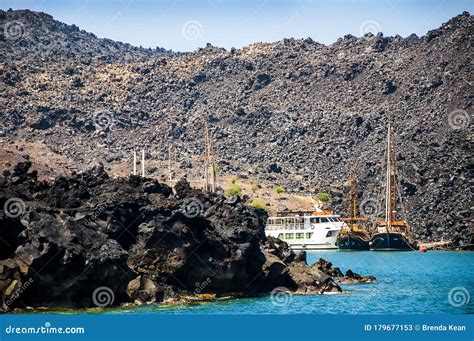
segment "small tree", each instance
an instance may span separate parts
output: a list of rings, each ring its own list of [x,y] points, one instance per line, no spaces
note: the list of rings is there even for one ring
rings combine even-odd
[[[224,193],[226,197],[230,197],[234,195],[239,196],[237,197],[242,197],[242,188],[240,185],[236,184],[233,185],[224,192],[226,193]]]
[[[319,193],[316,197],[317,200],[324,205],[327,205],[331,200],[331,195],[329,193],[321,192],[323,193]]]
[[[285,193],[285,189],[281,186],[277,186],[275,189],[275,192],[279,194],[284,193]]]
[[[250,205],[251,206],[258,209],[267,210],[266,205],[266,203],[262,200],[263,199],[257,198],[253,200]]]

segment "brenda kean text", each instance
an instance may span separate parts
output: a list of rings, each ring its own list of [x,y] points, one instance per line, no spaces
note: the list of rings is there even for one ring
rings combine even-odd
[[[421,324],[423,325],[415,324],[417,325],[407,324],[365,324],[364,327],[364,331],[420,331],[437,332],[442,331],[440,332],[447,331],[462,332],[466,331],[466,325],[455,325],[451,324],[447,325],[429,325]]]

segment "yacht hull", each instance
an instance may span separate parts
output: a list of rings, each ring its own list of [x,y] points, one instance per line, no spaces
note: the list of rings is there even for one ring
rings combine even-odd
[[[339,236],[337,240],[337,245],[339,249],[339,250],[348,251],[366,251],[370,250],[369,241],[359,236],[351,234],[343,236]]]
[[[370,245],[370,249],[374,251],[411,251],[416,250],[416,243],[409,240],[401,233],[390,233],[386,232],[384,233],[377,233],[373,235],[369,243]]]
[[[301,244],[295,243],[289,243],[287,242],[292,250],[296,251],[307,250],[305,251],[320,250],[337,250],[337,246],[335,245],[335,241],[332,243],[326,243],[322,244],[312,243]]]
[[[284,240],[289,246],[292,250],[296,251],[307,250],[305,251],[318,250],[337,250],[336,242],[337,238],[338,230],[331,231],[333,235],[328,237],[324,235],[328,231],[324,230],[320,232],[324,234],[314,235],[313,238],[300,240]],[[266,235],[278,238],[284,231],[267,231]]]

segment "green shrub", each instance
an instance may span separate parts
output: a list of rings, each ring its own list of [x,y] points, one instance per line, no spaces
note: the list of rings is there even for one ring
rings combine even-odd
[[[263,199],[257,198],[253,200],[250,205],[251,206],[258,209],[267,210],[266,205],[266,203],[262,200]]]
[[[233,185],[225,191],[225,195],[226,197],[230,197],[234,195],[236,195],[240,197],[242,197],[242,189],[240,185],[236,184]]]
[[[316,198],[317,198],[318,201],[324,204],[326,204],[330,202],[331,200],[331,195],[328,193],[326,193],[322,192],[324,193],[319,193]]]
[[[275,192],[279,194],[284,193],[285,193],[285,189],[281,186],[277,186],[275,189]]]

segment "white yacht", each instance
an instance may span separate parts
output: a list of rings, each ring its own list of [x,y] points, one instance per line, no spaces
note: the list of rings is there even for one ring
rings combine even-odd
[[[266,235],[278,238],[288,243],[293,250],[310,250],[333,249],[337,249],[336,240],[340,230],[345,226],[347,229],[347,224],[341,220],[339,215],[335,215],[330,211],[317,211],[315,212],[281,212],[274,216],[268,218],[266,229]]]

